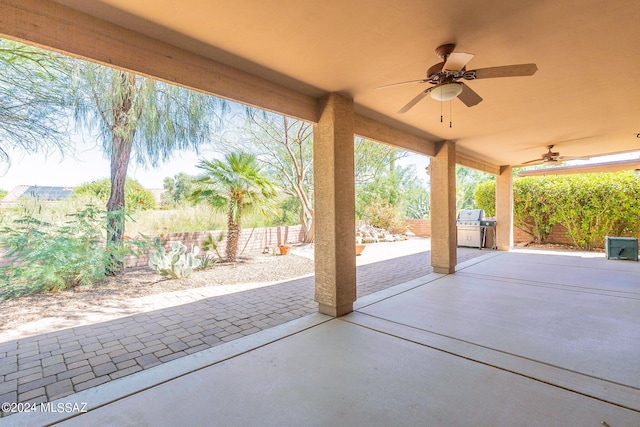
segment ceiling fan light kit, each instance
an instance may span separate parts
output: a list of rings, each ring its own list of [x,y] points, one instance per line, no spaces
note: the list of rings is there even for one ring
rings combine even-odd
[[[462,83],[448,83],[436,87],[430,92],[430,96],[434,99],[440,101],[448,101],[458,96],[463,90]]]

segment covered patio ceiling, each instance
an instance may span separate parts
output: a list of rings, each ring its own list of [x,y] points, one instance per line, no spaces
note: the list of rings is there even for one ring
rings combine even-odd
[[[640,64],[636,46],[640,38],[640,9],[634,0],[565,2],[495,0],[490,3],[467,0],[453,2],[409,0],[394,3],[386,0],[351,1],[327,0],[322,2],[275,0],[267,2],[194,0],[178,2],[167,0],[105,0],[101,1],[57,0],[58,3],[270,81],[313,99],[334,91],[354,99],[356,113],[435,142],[454,140],[458,150],[495,165],[516,165],[539,157],[550,143],[564,156],[590,156],[640,150],[640,85],[634,78]],[[396,112],[429,84],[414,84],[376,90],[381,85],[424,78],[426,69],[440,61],[433,50],[443,43],[457,43],[456,51],[473,53],[468,69],[534,62],[539,69],[535,76],[479,80],[466,82],[485,100],[470,109],[455,98],[450,106],[427,97],[405,115]],[[442,108],[445,122],[439,121]]]

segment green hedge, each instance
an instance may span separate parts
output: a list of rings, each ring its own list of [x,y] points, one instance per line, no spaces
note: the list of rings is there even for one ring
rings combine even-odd
[[[553,225],[561,223],[567,230],[567,236],[577,247],[585,249],[602,246],[605,235],[637,234],[640,230],[640,179],[631,172],[608,173],[539,177],[526,177],[514,179],[514,225],[531,235],[534,241],[538,243],[545,241]],[[478,185],[475,194],[476,204],[490,216],[495,215],[495,182],[487,182]]]

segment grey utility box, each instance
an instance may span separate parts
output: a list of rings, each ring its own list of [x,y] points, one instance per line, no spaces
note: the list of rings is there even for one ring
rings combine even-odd
[[[630,260],[638,261],[638,239],[633,237],[615,237],[605,236],[605,248],[607,259]]]

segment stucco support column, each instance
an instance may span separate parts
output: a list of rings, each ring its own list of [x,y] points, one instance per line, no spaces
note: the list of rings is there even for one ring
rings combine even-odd
[[[508,251],[513,247],[513,191],[512,166],[502,166],[496,180],[496,224],[497,250]]]
[[[356,299],[355,217],[354,148],[354,106],[352,100],[337,94],[330,94],[319,102],[320,114],[319,122],[314,127],[314,188],[315,210],[315,300],[319,305],[319,312],[337,317],[353,311],[353,303]]]
[[[447,274],[454,273],[457,262],[456,202],[456,177],[455,173],[456,165],[456,155],[454,142],[446,141],[441,146],[435,157],[431,158],[429,171],[431,187],[430,195],[431,199],[431,264],[435,272]]]

